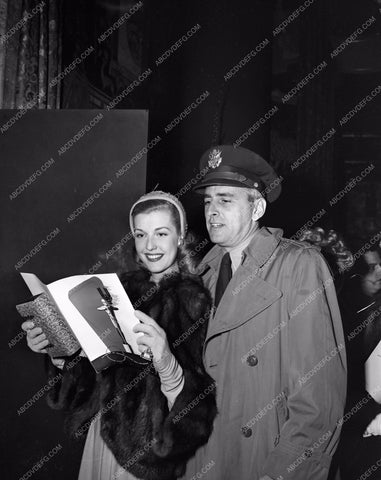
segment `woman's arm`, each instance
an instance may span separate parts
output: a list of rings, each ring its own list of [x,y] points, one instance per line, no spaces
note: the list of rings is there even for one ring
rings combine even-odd
[[[153,449],[158,456],[169,458],[176,455],[189,456],[193,454],[196,449],[207,441],[213,428],[213,422],[217,412],[215,396],[215,382],[206,372],[203,363],[202,353],[210,312],[211,302],[209,293],[202,285],[192,281],[183,281],[179,287],[177,294],[179,301],[178,309],[174,311],[175,317],[172,321],[176,322],[177,328],[176,338],[171,338],[171,345],[172,351],[183,372],[183,387],[173,403],[171,410],[159,421],[155,422],[154,427],[156,442]]]
[[[46,347],[50,344],[45,335],[40,327],[35,327],[33,321],[27,321],[22,324],[22,328],[27,334],[27,343],[30,349],[35,352],[45,354],[46,358],[47,382],[50,388],[47,397],[47,402],[50,407],[54,409],[62,409],[71,411],[87,402],[95,383],[95,373],[84,354],[82,350],[69,357],[51,358],[47,355]]]
[[[135,315],[141,323],[137,325],[133,329],[135,333],[142,333],[137,340],[137,343],[141,354],[149,348],[152,353],[153,366],[158,374],[161,382],[161,390],[167,399],[170,410],[184,385],[184,378],[182,369],[169,347],[167,337],[165,332],[151,317],[140,311],[136,311]]]

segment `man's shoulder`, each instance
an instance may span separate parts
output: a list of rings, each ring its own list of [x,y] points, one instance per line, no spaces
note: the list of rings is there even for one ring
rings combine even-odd
[[[275,240],[276,244],[276,252],[281,255],[283,251],[284,252],[301,253],[305,251],[314,252],[320,252],[320,248],[305,241],[301,241],[292,237],[288,238],[283,236],[283,230],[279,228],[269,227],[262,227],[261,232],[266,237],[266,241],[270,240]]]
[[[320,251],[320,248],[305,241],[301,241],[296,239],[290,238],[282,237],[280,243],[280,247],[287,248],[291,248],[295,250],[304,250],[308,249],[310,250],[314,250],[318,252]]]
[[[270,257],[271,261],[277,260],[281,262],[286,262],[286,264],[290,262],[307,263],[316,261],[319,262],[322,257],[320,252],[320,248],[307,242],[292,238],[283,237],[283,231],[280,229],[270,228],[266,228],[267,234],[276,239],[276,245]]]
[[[282,238],[275,252],[277,259],[285,265],[297,264],[301,270],[302,269],[312,265],[320,265],[326,262],[320,248],[307,242],[297,240],[290,238]]]
[[[320,249],[310,243],[291,238],[287,238],[283,236],[283,230],[279,228],[269,227],[263,227],[258,230],[256,235],[252,240],[247,249],[248,253],[255,257],[261,257],[262,260],[266,261],[275,253],[276,256],[298,255],[304,252],[311,252],[313,256],[315,252],[319,256]],[[224,249],[218,245],[214,245],[204,257],[199,266],[199,272],[203,272],[208,265],[216,265],[224,253]]]

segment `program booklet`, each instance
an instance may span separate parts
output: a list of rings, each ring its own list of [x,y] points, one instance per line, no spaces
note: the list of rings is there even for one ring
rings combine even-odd
[[[40,326],[50,342],[46,350],[53,357],[70,355],[81,347],[98,373],[116,362],[121,362],[130,357],[134,363],[145,365],[147,361],[141,358],[136,341],[139,334],[133,333],[132,328],[140,321],[135,317],[133,307],[116,273],[87,275],[77,275],[61,279],[46,285],[35,275],[31,273],[20,273],[34,297],[32,301],[15,307],[24,318],[32,317],[36,326]]]

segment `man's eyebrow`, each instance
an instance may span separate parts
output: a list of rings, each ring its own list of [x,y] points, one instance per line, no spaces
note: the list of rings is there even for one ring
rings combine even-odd
[[[215,196],[220,197],[227,197],[231,198],[235,197],[235,195],[234,193],[226,192],[218,192],[220,193],[216,193]],[[204,194],[204,198],[210,198],[213,196],[209,194]]]
[[[221,193],[217,193],[216,196],[231,197],[231,198],[235,196],[234,193],[226,192],[219,192]]]

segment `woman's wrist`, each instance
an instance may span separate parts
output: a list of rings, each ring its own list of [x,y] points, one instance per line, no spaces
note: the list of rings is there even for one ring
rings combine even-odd
[[[171,352],[167,353],[166,353],[158,360],[153,359],[153,364],[156,370],[159,374],[166,371],[168,367],[175,357],[174,356]]]
[[[160,379],[162,387],[162,391],[170,391],[177,390],[179,386],[183,383],[183,371],[181,367],[172,353],[165,357],[161,362],[154,364]]]
[[[182,391],[184,384],[184,378],[183,369],[177,361],[174,355],[171,353],[162,358],[160,362],[153,362],[159,376],[161,384],[161,391],[167,398],[169,409],[171,409],[177,397]]]

